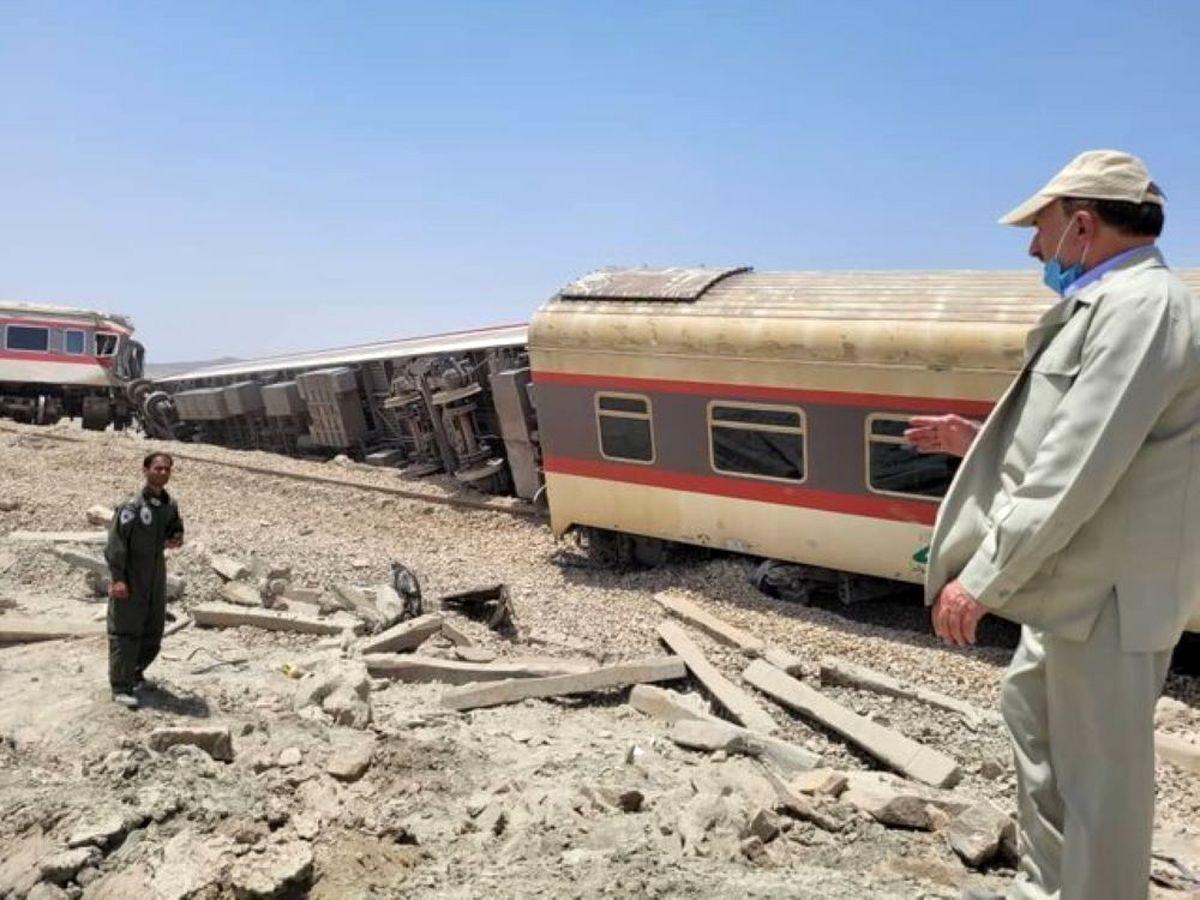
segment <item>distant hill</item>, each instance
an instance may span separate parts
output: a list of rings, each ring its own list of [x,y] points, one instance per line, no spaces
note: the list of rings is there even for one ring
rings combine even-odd
[[[240,362],[241,358],[233,357],[221,357],[215,359],[195,361],[190,361],[163,363],[146,363],[145,368],[146,378],[156,379],[170,376],[209,366]]]

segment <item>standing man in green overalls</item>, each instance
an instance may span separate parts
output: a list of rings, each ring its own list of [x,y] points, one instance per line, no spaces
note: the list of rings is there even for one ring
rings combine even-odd
[[[155,660],[160,648],[165,624],[166,576],[164,548],[178,549],[183,543],[183,524],[175,500],[164,490],[172,473],[173,459],[167,452],[152,452],[143,459],[145,484],[141,491],[118,505],[110,525],[105,555],[111,578],[107,619],[109,646],[109,679],[114,701],[134,710],[140,705],[136,692],[154,687],[144,676],[145,669]]]

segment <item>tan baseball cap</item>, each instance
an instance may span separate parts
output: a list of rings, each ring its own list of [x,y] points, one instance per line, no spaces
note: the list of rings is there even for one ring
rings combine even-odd
[[[1032,226],[1035,218],[1040,211],[1056,199],[1064,197],[1116,200],[1137,203],[1149,202],[1165,205],[1165,196],[1152,180],[1144,163],[1135,156],[1115,150],[1095,150],[1082,153],[1070,162],[1039,191],[1000,219],[999,224],[1023,227]]]

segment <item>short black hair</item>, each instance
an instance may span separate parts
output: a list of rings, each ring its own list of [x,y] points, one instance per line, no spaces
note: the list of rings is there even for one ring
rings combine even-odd
[[[153,451],[145,456],[143,460],[143,469],[149,469],[156,458],[165,458],[173,468],[173,457],[168,453],[164,451]]]
[[[1103,222],[1127,235],[1157,237],[1161,235],[1165,219],[1163,204],[1148,201],[1140,203],[1115,200],[1067,197],[1063,199],[1063,209],[1069,215],[1081,210],[1087,210],[1095,213]],[[1159,193],[1156,188],[1152,187],[1153,192]]]

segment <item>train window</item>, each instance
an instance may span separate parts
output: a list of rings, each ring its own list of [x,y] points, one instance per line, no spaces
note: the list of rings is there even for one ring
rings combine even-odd
[[[921,454],[904,441],[903,434],[908,426],[908,418],[904,416],[871,414],[868,418],[866,434],[868,448],[867,461],[867,481],[869,489],[876,493],[932,499],[939,499],[944,496],[958,468],[960,460],[948,454]]]
[[[652,463],[654,458],[651,403],[645,396],[621,394],[597,394],[595,404],[600,452],[604,458],[629,462]]]
[[[711,402],[708,408],[710,447],[710,463],[714,471],[735,475],[793,482],[805,481],[805,420],[803,412],[798,408],[750,404]]]
[[[97,332],[95,336],[96,344],[96,356],[101,357],[115,356],[117,351],[118,335],[110,333]]]
[[[69,329],[64,332],[64,353],[75,355],[82,355],[85,351],[85,333],[80,330]]]
[[[39,352],[46,352],[49,348],[49,329],[44,327],[34,327],[9,324],[5,330],[5,349],[12,350]]]

